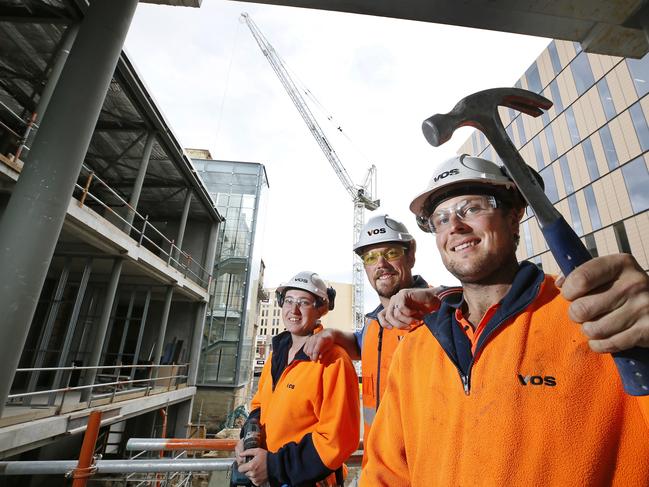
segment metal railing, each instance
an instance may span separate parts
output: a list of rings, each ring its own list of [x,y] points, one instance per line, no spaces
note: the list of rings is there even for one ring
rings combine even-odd
[[[80,208],[84,206],[88,197],[113,215],[124,224],[123,228],[127,234],[133,230],[137,239],[137,245],[155,249],[167,264],[175,268],[191,279],[208,289],[212,278],[212,273],[203,267],[187,253],[175,245],[175,240],[168,238],[150,222],[148,215],[142,215],[94,172],[83,163],[81,173],[87,173],[84,185],[75,183],[75,193],[80,192],[78,199]],[[102,186],[126,208],[129,216],[133,215],[133,223],[116,211],[90,191],[90,186],[96,183]],[[160,245],[153,239],[156,235],[163,241]],[[135,222],[136,218],[141,223],[141,227],[136,227]]]
[[[166,391],[179,388],[181,384],[186,384],[188,364],[144,365],[113,365],[25,368],[16,368],[16,373],[52,372],[67,375],[65,386],[58,388],[10,394],[7,398],[7,406],[52,407],[56,408],[55,414],[60,414],[70,393],[77,391],[81,392],[83,396],[87,396],[83,401],[79,398],[76,403],[86,402],[89,408],[93,400],[108,398],[110,403],[114,402],[120,395],[140,392],[142,396],[150,395],[156,388],[162,388]],[[88,371],[97,370],[96,378],[93,384],[76,386],[69,385],[74,372]],[[47,401],[39,404],[33,400],[38,397],[44,397]],[[146,378],[136,378],[136,374],[142,371],[146,372]],[[129,371],[128,375],[122,371]],[[182,370],[186,373],[177,373]],[[162,371],[163,375],[158,374]]]
[[[24,131],[21,135],[15,131],[8,125],[0,120],[0,126],[15,138],[17,142],[15,153],[13,155],[13,160],[18,161],[24,149],[30,150],[26,145],[27,140],[31,131],[38,128],[38,124],[36,123],[37,113],[33,112],[28,120],[25,120],[17,114],[7,105],[0,100],[0,109],[7,113],[16,121],[21,125],[25,127]]]

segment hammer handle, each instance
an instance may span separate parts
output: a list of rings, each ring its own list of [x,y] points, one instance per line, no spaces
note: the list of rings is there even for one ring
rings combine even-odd
[[[566,276],[578,266],[592,258],[590,254],[577,235],[562,216],[552,222],[540,227],[545,239],[562,272]],[[631,349],[612,354],[626,393],[633,396],[644,396],[649,395],[649,349],[636,347]]]

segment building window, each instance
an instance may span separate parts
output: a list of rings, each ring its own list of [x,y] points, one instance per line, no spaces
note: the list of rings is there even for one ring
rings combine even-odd
[[[581,139],[574,114],[572,107],[571,107],[564,111],[569,132],[573,146],[578,144],[581,140]]]
[[[602,226],[600,216],[598,209],[596,199],[591,185],[584,188],[584,193],[591,222],[593,230],[599,230]]]
[[[599,131],[599,135],[601,140],[608,166],[609,170],[613,170],[618,166],[619,162],[611,134],[608,125],[603,125]]]
[[[582,52],[571,62],[570,66],[579,96],[583,95],[595,82],[592,70],[590,66],[586,52]]]
[[[630,71],[639,99],[649,92],[649,58],[646,56],[641,59],[626,59],[627,66]]]
[[[520,116],[516,118],[515,122],[519,136],[521,146],[525,145],[527,143],[527,139],[525,134],[523,122],[521,116]]]
[[[510,123],[505,129],[510,139],[514,145],[516,145],[515,142],[513,128],[513,123]]]
[[[623,221],[618,221],[613,226],[615,236],[619,251],[623,253],[627,253],[631,254],[631,248],[628,239],[627,233]]]
[[[649,209],[649,191],[646,190],[649,188],[649,175],[645,161],[643,157],[638,157],[622,167],[622,173],[629,195],[634,213],[639,213]]]
[[[486,137],[483,132],[479,131],[478,130],[478,135],[480,142],[480,150],[483,151],[487,147],[488,143],[486,139]]]
[[[557,114],[561,113],[563,110],[563,104],[558,86],[556,79],[551,82],[549,86],[553,104],[554,104],[555,110]]]
[[[537,63],[533,62],[531,66],[528,69],[525,74],[527,80],[528,90],[532,91],[536,93],[541,93],[542,89],[542,86],[538,69]]]
[[[527,256],[530,257],[534,254],[532,239],[529,226],[529,220],[523,221],[523,233]]]
[[[545,167],[545,163],[544,161],[539,135],[532,140],[537,163],[539,170]]]
[[[574,186],[572,181],[571,174],[567,158],[564,154],[559,160],[565,189],[567,195],[571,194],[574,190]]]
[[[644,113],[640,104],[636,102],[629,110],[631,116],[632,122],[636,131],[640,145],[643,151],[649,150],[649,129]]]
[[[552,203],[556,203],[559,199],[559,196],[557,188],[556,181],[553,170],[552,166],[549,166],[539,172],[543,179],[545,187],[545,193]]]
[[[568,197],[568,201],[572,222],[572,226],[576,233],[580,236],[584,233],[578,206],[575,195],[574,194]]]
[[[562,68],[559,56],[557,50],[555,41],[552,41],[548,46],[548,51],[550,56],[551,62],[555,75],[557,75],[561,72]]]
[[[557,150],[553,132],[551,125],[547,125],[545,129],[545,133],[547,142],[548,149],[550,157],[550,163],[557,159],[558,153],[557,155]]]
[[[598,257],[598,252],[595,239],[593,234],[592,233],[585,236],[585,245],[592,257]]]
[[[589,137],[582,142],[582,147],[587,166],[588,171],[591,181],[598,179],[600,175],[591,141]]]
[[[600,100],[602,104],[606,117],[607,121],[610,121],[617,114],[613,100],[609,88],[608,84],[605,78],[601,78],[597,84],[597,88],[599,95]]]

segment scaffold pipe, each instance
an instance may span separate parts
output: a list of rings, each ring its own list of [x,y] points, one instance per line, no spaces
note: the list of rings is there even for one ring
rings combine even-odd
[[[198,439],[176,438],[132,438],[127,441],[126,449],[132,451],[170,451],[175,450],[198,451],[208,451],[212,450],[225,451],[233,451],[239,439]]]
[[[229,469],[235,458],[219,458],[217,459],[161,459],[139,460],[97,460],[94,465],[96,469],[95,474],[144,473],[189,472],[225,471]],[[18,461],[0,462],[0,476],[13,475],[48,475],[65,474],[74,470],[77,466],[77,460],[58,460],[56,461]]]

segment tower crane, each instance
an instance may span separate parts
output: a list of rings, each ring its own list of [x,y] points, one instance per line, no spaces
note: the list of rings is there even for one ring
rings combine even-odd
[[[353,232],[354,242],[358,241],[364,222],[364,210],[376,210],[381,202],[373,197],[376,190],[376,168],[373,164],[369,169],[362,185],[356,185],[349,175],[303,97],[278,54],[247,13],[242,13],[241,18],[247,25],[259,47],[271,66],[318,144],[346,190],[351,197],[354,205]],[[360,258],[354,254],[353,269],[353,297],[352,301],[353,317],[353,323],[355,330],[361,330],[364,324],[363,299],[364,270]]]

